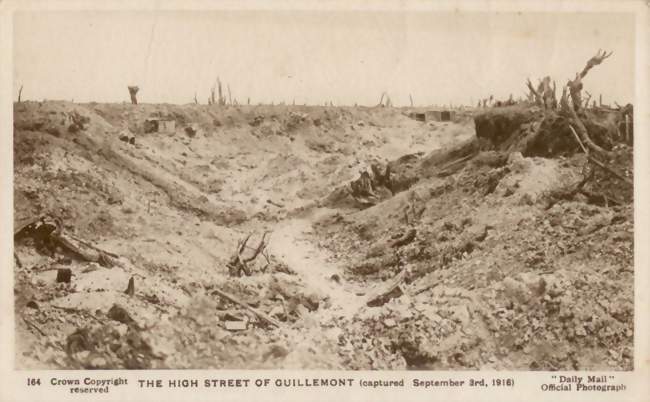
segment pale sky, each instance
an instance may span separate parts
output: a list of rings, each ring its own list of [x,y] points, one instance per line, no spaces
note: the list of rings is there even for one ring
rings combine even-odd
[[[335,104],[377,104],[382,91],[387,91],[395,105],[408,105],[411,93],[416,104],[469,104],[492,94],[499,99],[523,96],[527,76],[534,82],[546,74],[557,80],[558,90],[601,48],[614,51],[614,55],[592,70],[584,81],[585,89],[596,97],[602,93],[604,102],[632,102],[634,93],[634,18],[632,14],[558,13],[542,14],[388,11],[225,11],[114,11],[92,12],[70,11],[21,11],[14,17],[14,99],[20,86],[24,84],[23,99],[72,99],[76,102],[128,102],[127,85],[139,85],[138,101],[145,103],[190,103],[197,92],[200,103],[205,103],[217,76],[231,87],[233,96],[241,103],[275,102],[319,104],[330,100]]]

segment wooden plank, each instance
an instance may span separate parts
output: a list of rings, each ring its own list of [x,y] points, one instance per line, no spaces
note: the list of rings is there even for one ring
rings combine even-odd
[[[258,317],[264,321],[274,326],[279,327],[281,326],[280,322],[274,319],[252,307],[237,298],[236,297],[218,289],[212,290],[212,294],[216,294],[250,311]]]

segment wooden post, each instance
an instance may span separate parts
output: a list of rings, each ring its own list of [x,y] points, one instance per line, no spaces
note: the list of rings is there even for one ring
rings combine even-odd
[[[599,105],[601,108],[603,104],[602,103],[602,94],[600,94],[599,97]]]
[[[23,85],[21,85],[19,89],[18,98],[18,103],[22,102],[21,101],[21,96],[23,88]]]
[[[409,94],[410,102],[410,106],[413,107],[413,99],[411,95],[412,94]]]

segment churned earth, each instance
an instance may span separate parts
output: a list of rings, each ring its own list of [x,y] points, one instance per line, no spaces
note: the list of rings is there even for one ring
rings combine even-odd
[[[14,104],[14,222],[16,229],[42,215],[58,220],[62,233],[114,256],[109,263],[93,261],[26,235],[15,239],[15,289],[16,367],[23,368],[228,368],[591,370],[630,370],[633,362],[633,211],[631,197],[612,203],[595,202],[584,195],[561,200],[552,195],[582,180],[586,157],[580,153],[569,155],[525,156],[514,150],[478,150],[470,159],[440,160],[440,152],[476,138],[473,111],[460,112],[453,122],[420,122],[407,117],[409,109],[374,107],[241,106],[89,104],[49,101]],[[391,166],[400,184],[382,192],[371,202],[354,196],[349,185],[374,166]],[[235,276],[229,266],[242,240],[251,235],[243,253],[250,256],[262,238],[269,241],[264,251],[248,264],[250,275]],[[174,131],[145,133],[144,121],[151,116],[175,121]],[[603,191],[608,177],[595,177],[593,192]],[[56,281],[60,271],[71,270],[71,281]],[[616,151],[622,160],[631,160],[631,148]],[[234,304],[223,292],[241,301]]]

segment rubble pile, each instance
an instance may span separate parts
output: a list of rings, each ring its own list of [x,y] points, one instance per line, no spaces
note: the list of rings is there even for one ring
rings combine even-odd
[[[518,104],[463,112],[464,117],[448,122],[422,122],[395,108],[222,105],[76,104],[65,102],[19,102],[14,109],[14,271],[17,363],[23,368],[95,369],[194,368],[436,369],[628,370],[633,362],[633,151],[629,121],[633,108],[584,108],[576,114],[538,104]]]

